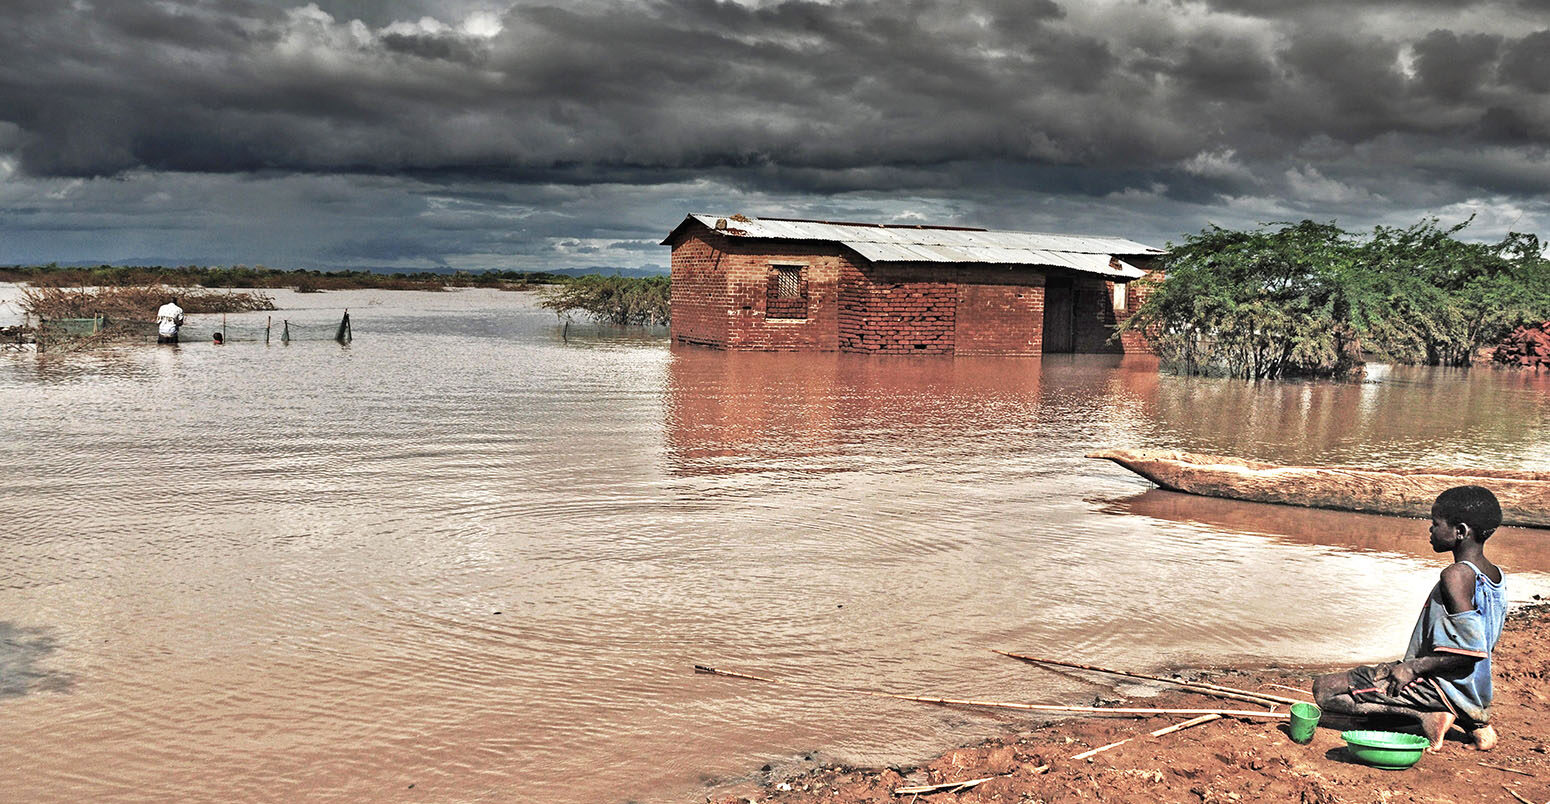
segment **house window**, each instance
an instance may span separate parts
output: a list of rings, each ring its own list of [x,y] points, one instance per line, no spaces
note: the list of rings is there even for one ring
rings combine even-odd
[[[767,291],[766,318],[803,319],[807,318],[808,298],[807,283],[803,275],[804,266],[799,264],[773,264],[769,275]]]
[[[1125,312],[1127,304],[1127,283],[1112,283],[1113,295],[1113,310],[1116,312]]]

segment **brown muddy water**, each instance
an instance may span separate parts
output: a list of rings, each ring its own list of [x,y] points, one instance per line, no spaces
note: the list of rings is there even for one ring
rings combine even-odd
[[[1550,468],[1550,376],[1378,367],[1373,383],[1249,383],[1162,375],[1144,358],[1052,357],[1037,361],[725,353],[669,347],[661,333],[560,326],[527,295],[474,290],[439,294],[366,291],[278,296],[299,333],[327,332],[346,305],[354,316],[355,342],[207,343],[215,317],[194,317],[188,344],[54,355],[0,355],[0,546],[0,789],[7,800],[692,802],[713,786],[806,761],[906,762],[1028,720],[693,675],[692,664],[930,695],[1085,703],[1111,689],[1000,659],[989,648],[1035,652],[1145,671],[1186,666],[1378,659],[1402,652],[1418,602],[1442,565],[1428,550],[1424,522],[1173,496],[1083,452],[1102,445],[1175,447],[1283,461]],[[1517,601],[1550,592],[1550,532],[1505,529],[1491,542]],[[264,314],[230,317],[233,334],[251,336]]]

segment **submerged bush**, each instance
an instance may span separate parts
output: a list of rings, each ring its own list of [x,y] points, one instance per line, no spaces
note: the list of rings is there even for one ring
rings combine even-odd
[[[1366,239],[1329,224],[1307,222],[1240,232],[1214,226],[1188,236],[1162,262],[1166,277],[1120,329],[1146,333],[1164,361],[1187,373],[1221,373],[1255,380],[1290,375],[1342,376],[1358,365],[1364,350],[1394,362],[1468,366],[1477,350],[1497,342],[1516,326],[1550,317],[1550,263],[1542,258],[1537,237],[1514,233],[1498,244],[1464,243],[1455,237],[1469,222],[1445,229],[1430,219],[1407,229],[1379,227]]]
[[[584,275],[540,290],[540,305],[559,314],[579,311],[600,322],[618,325],[666,325],[669,321],[669,304],[670,284],[668,277],[635,278],[615,276]]]
[[[271,296],[260,292],[233,292],[191,288],[146,286],[141,287],[64,288],[58,287],[27,287],[22,292],[19,305],[26,313],[47,318],[88,318],[100,314],[111,318],[135,321],[154,321],[158,308],[172,296],[177,297],[180,306],[188,314],[276,310]]]

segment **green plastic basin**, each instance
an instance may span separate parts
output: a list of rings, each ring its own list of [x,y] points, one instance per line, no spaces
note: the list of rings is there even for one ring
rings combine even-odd
[[[1383,769],[1397,770],[1410,767],[1420,759],[1429,742],[1425,737],[1395,732],[1366,730],[1343,731],[1340,736],[1345,740],[1349,753],[1359,761]]]

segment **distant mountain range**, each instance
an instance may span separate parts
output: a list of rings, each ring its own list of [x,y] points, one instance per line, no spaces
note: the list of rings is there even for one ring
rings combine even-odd
[[[460,272],[475,274],[504,270],[536,273],[540,272],[569,276],[592,275],[635,277],[666,276],[670,271],[665,267],[647,266],[635,267],[597,266],[557,269],[495,268],[471,270],[446,267],[419,268],[379,266],[322,266],[299,268],[276,266],[265,266],[276,271],[303,270],[315,270],[323,272],[331,272],[353,270],[385,275],[402,274],[437,274],[452,275]],[[187,265],[206,267],[229,267],[217,263],[170,259],[131,259],[109,262],[93,261],[56,262],[60,268],[93,268],[104,265],[119,267],[177,267]]]

